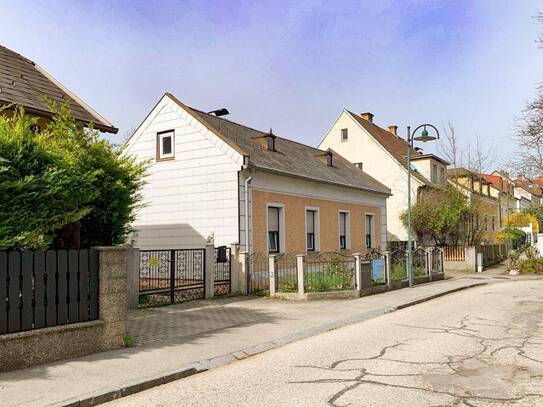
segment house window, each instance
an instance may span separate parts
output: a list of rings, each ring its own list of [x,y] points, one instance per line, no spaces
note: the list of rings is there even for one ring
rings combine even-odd
[[[348,129],[346,128],[342,129],[341,130],[341,141],[343,142],[348,140]]]
[[[275,151],[275,138],[273,137],[267,137],[267,149],[271,151]]]
[[[365,221],[365,238],[366,248],[369,249],[374,248],[374,215],[372,214],[366,214]]]
[[[327,154],[326,157],[326,161],[328,166],[332,167],[333,165],[333,158],[332,154]]]
[[[347,250],[349,246],[349,213],[342,211],[339,214],[339,246],[340,250]]]
[[[280,253],[280,208],[269,206],[268,209],[268,249],[269,253]]]
[[[169,131],[163,132],[157,134],[157,160],[161,160],[172,159],[174,158],[174,131],[173,130]]]
[[[486,215],[484,218],[484,231],[488,231],[488,218]]]
[[[306,251],[319,251],[319,237],[318,213],[318,209],[306,209]]]
[[[432,173],[431,177],[433,182],[438,182],[437,177],[438,176],[437,169],[437,164],[433,164],[432,167]]]
[[[440,167],[440,183],[445,183],[446,179],[445,178],[445,169],[444,167]]]
[[[492,220],[492,229],[490,230],[495,231],[495,218],[493,215]]]

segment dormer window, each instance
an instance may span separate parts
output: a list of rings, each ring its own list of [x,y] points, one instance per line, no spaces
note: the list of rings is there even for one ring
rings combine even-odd
[[[331,153],[328,153],[326,156],[326,160],[327,166],[328,166],[332,167],[333,165],[333,157]]]
[[[269,136],[267,138],[267,150],[274,151],[275,151],[275,137]]]

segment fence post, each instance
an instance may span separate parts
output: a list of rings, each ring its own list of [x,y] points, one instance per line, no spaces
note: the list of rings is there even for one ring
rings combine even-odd
[[[129,247],[127,251],[128,251],[128,267],[127,265],[128,273],[128,309],[137,309],[139,301],[139,295],[140,253],[140,248]]]
[[[238,283],[240,294],[245,295],[249,295],[249,288],[247,284],[248,266],[248,257],[246,252],[238,252],[239,256],[238,263],[239,272],[238,277]]]
[[[390,287],[391,280],[390,276],[391,262],[390,252],[388,251],[387,251],[382,252],[382,253],[385,259],[385,273],[386,285],[389,285]]]
[[[298,288],[298,292],[299,296],[303,296],[305,293],[304,269],[304,259],[305,255],[301,254],[297,256],[297,272]]]
[[[239,247],[236,243],[231,245],[230,260],[230,276],[231,292],[234,296],[241,293],[240,280],[241,267],[240,262],[240,258]]]
[[[126,334],[127,296],[128,251],[126,247],[118,246],[114,247],[98,247],[99,276],[98,280],[99,286],[99,292],[98,299],[99,319],[105,323],[100,340],[101,350],[107,350],[123,346],[123,339]]]
[[[432,280],[433,263],[432,252],[433,249],[431,248],[426,248],[427,264],[427,271],[429,278],[430,283]]]
[[[362,282],[361,261],[361,254],[359,253],[352,253],[355,258],[355,267],[356,285],[356,289],[360,294],[362,291]]]
[[[270,297],[271,297],[275,296],[276,292],[276,283],[275,268],[276,256],[274,255],[269,255],[269,293]]]
[[[214,296],[215,268],[215,250],[214,243],[213,242],[205,244],[205,279],[204,283],[205,291],[205,297],[206,299],[215,297]]]

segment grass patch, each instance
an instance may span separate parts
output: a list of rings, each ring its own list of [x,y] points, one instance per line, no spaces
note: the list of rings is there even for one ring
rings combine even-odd
[[[126,335],[123,339],[124,345],[126,348],[132,348],[136,346],[136,342],[135,341],[130,335]]]

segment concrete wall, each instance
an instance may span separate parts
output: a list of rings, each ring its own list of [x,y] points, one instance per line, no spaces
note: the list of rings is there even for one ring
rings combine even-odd
[[[128,249],[124,247],[101,247],[99,251],[99,320],[58,326],[4,335],[0,335],[0,371],[8,371],[80,356],[93,353],[122,347],[126,333],[127,289]]]
[[[353,163],[362,163],[363,171],[375,178],[391,189],[392,195],[387,201],[387,224],[388,235],[387,240],[407,240],[407,232],[400,219],[400,215],[407,209],[408,198],[407,185],[407,170],[364,129],[352,118],[348,112],[344,111],[333,125],[318,147],[322,149],[331,148]],[[417,190],[423,184],[413,176],[412,181],[411,195],[414,203],[417,196]],[[341,141],[341,132],[342,128],[347,128],[349,133],[348,141]]]
[[[465,247],[465,261],[448,261],[444,259],[443,265],[445,272],[449,270],[456,271],[469,271],[476,272],[476,252],[475,247]]]
[[[135,157],[138,162],[149,160],[150,165],[142,192],[142,202],[145,206],[138,211],[134,226],[136,230],[133,241],[135,246],[143,249],[174,248],[200,248],[204,246],[207,237],[214,233],[216,245],[228,245],[238,241],[238,173],[243,163],[243,157],[205,127],[174,101],[165,95],[153,109],[132,137],[127,141],[125,154]],[[174,130],[174,158],[164,161],[157,161],[157,132]]]

